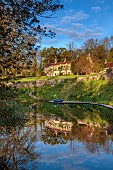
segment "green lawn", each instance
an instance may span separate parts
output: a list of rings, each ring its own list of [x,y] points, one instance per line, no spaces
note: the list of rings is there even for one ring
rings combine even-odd
[[[67,79],[79,77],[88,77],[85,75],[77,75],[79,76],[75,75],[72,74],[72,75],[56,76],[54,77],[55,76],[49,77],[45,76],[35,77],[29,77],[23,78],[19,78],[16,80],[14,81],[19,82],[27,82],[39,80],[44,80],[57,79]]]
[[[47,79],[47,77],[46,76],[43,76],[39,77],[29,77],[23,78],[19,78],[15,81],[18,82],[18,81],[21,82],[28,82],[32,81],[41,80]]]
[[[88,77],[87,78],[91,76],[97,76],[102,74],[97,73],[99,74],[95,73],[97,74],[83,75],[72,75],[74,74],[69,75],[55,76],[50,77],[52,76],[49,77],[45,76],[34,77],[30,77],[20,78],[14,80],[10,80],[7,82],[13,82],[11,81],[15,82],[13,81],[18,82],[28,82],[40,80],[44,80],[59,79],[69,79],[78,78],[82,77],[80,78],[84,77]],[[3,80],[5,80],[4,77],[1,77],[0,79]]]
[[[28,82],[32,81],[43,80],[56,79],[63,79],[70,78],[74,78],[77,76],[73,75],[69,75],[71,76],[64,76],[50,77],[45,76],[35,77],[29,77],[23,78],[19,78],[16,80],[14,81],[19,82]]]

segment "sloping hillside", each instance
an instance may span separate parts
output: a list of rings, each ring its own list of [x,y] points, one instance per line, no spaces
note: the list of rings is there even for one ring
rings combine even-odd
[[[109,81],[110,80],[89,80],[79,81],[76,79],[66,79],[68,80],[64,80],[64,82],[58,83],[53,86],[48,85],[43,87],[36,88],[35,92],[37,97],[46,99],[51,100],[56,98],[60,98],[64,100],[84,101],[88,101],[101,103],[108,104],[112,106],[113,106],[113,80]]]

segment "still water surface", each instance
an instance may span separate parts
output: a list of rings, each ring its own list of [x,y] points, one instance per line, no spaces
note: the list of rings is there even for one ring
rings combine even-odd
[[[31,104],[21,103],[9,103],[9,105],[3,107],[3,102],[2,104],[2,108],[0,112],[0,159],[1,169],[5,170],[112,170],[113,168],[113,111],[105,108],[99,107],[71,105],[54,105],[46,103]]]

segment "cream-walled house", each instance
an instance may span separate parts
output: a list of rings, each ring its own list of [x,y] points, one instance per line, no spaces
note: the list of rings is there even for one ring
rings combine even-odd
[[[49,66],[44,68],[44,72],[45,72],[47,76],[51,76],[64,75],[70,75],[72,73],[71,70],[71,66],[72,60],[68,61],[67,62],[65,58],[64,62],[57,62],[57,60],[55,60],[55,63],[51,63]]]

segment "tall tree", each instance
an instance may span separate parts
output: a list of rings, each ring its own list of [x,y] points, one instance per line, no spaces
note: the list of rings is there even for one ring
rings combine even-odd
[[[88,53],[93,54],[95,53],[95,49],[97,48],[98,44],[98,39],[94,39],[92,38],[85,41],[87,42],[84,42],[83,47],[85,53],[88,54]]]
[[[46,66],[50,64],[50,63],[59,62],[63,62],[65,59],[68,60],[72,59],[72,57],[69,52],[69,51],[66,50],[66,48],[59,48],[52,47],[48,48],[44,48],[41,52],[40,50],[40,56],[41,56],[43,61],[43,65]]]
[[[113,62],[113,48],[110,49],[109,60],[107,61]]]
[[[110,39],[110,47],[113,48],[113,36],[111,36]]]
[[[79,73],[77,74],[89,74],[93,72],[94,74],[94,72],[98,72],[98,66],[99,68],[98,63],[98,62],[94,56],[88,55],[82,55],[78,57],[77,56],[76,60],[73,61],[71,68],[73,73],[75,74]]]
[[[70,53],[72,59],[73,57],[73,60],[76,56],[75,52],[76,50],[76,43],[72,42],[68,42],[70,43],[66,44]]]
[[[42,36],[46,36],[53,37],[55,36],[55,33],[50,30],[47,32],[47,27],[41,28],[40,23],[39,17],[51,17],[56,11],[63,8],[62,4],[61,6],[59,0],[44,0],[40,1],[36,0],[1,0],[0,5],[0,14],[1,18],[0,23],[0,36],[1,40],[0,45],[0,66],[1,64],[0,70],[1,74],[6,74],[7,76],[8,72],[10,75],[15,74],[15,70],[17,69],[20,62],[25,62],[32,58],[36,57],[36,51],[39,47],[38,43]],[[49,15],[50,16],[47,16],[47,11]]]
[[[110,51],[110,47],[111,49],[110,44],[110,38],[106,37],[105,38],[101,40],[101,44],[104,48],[106,52],[106,58],[109,59]]]
[[[104,47],[105,46],[99,45],[96,49],[96,51],[94,57],[96,57],[97,60],[99,64],[100,69],[101,71],[104,67],[105,60],[107,59],[106,51]]]
[[[109,52],[110,48],[110,38],[106,37],[105,38],[101,40],[101,45],[103,45],[106,51]]]

